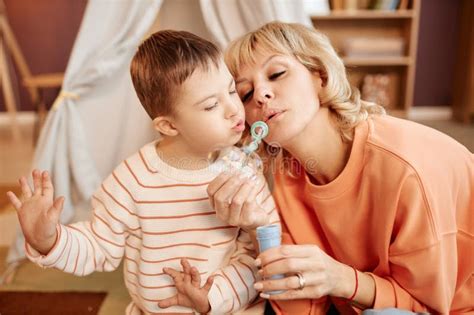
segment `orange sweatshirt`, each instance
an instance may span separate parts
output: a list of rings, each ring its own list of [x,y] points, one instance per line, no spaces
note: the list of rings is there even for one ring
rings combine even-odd
[[[293,178],[280,170],[275,176],[274,196],[281,214],[285,243],[304,244],[316,244],[337,260],[370,274],[375,279],[376,293],[373,309],[393,307],[415,311],[425,311],[439,313],[474,311],[474,156],[466,148],[444,134],[418,124],[388,116],[375,116],[357,126],[349,160],[343,172],[331,183],[324,185],[314,185],[303,170]],[[277,314],[320,314],[327,310],[331,297],[317,300],[303,300],[273,303]],[[347,306],[338,306],[340,312],[347,313]]]

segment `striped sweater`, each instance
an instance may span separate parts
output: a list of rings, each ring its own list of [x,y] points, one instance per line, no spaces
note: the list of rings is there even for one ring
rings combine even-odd
[[[122,162],[102,184],[92,198],[93,214],[92,220],[68,225],[58,225],[58,239],[52,250],[44,257],[27,244],[26,249],[28,258],[42,267],[52,267],[81,276],[97,271],[113,271],[124,258],[124,280],[132,299],[126,313],[131,314],[167,313],[171,312],[192,313],[192,309],[181,307],[159,308],[157,301],[172,296],[177,292],[172,278],[162,272],[163,266],[181,270],[180,259],[185,258],[201,272],[203,285],[210,275],[216,275],[208,296],[213,313],[220,314],[244,309],[258,296],[253,288],[256,272],[253,261],[256,254],[248,233],[234,226],[230,226],[217,218],[210,204],[206,189],[215,174],[208,169],[192,171],[174,168],[162,161],[156,152],[156,141],[146,145],[135,154]],[[280,222],[269,189],[265,186],[259,194],[258,200],[269,212],[273,222]]]

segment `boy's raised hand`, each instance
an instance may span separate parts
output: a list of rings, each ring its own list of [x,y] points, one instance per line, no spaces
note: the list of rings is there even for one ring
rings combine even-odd
[[[19,181],[21,186],[22,194],[20,199],[11,191],[6,193],[17,212],[21,227],[26,240],[33,248],[43,254],[47,254],[52,248],[56,242],[57,234],[56,227],[59,222],[59,218],[64,204],[64,197],[54,198],[54,189],[48,172],[44,171],[34,170],[32,173],[34,189],[32,191],[25,177],[21,177]]]
[[[160,308],[165,308],[176,305],[188,307],[193,309],[200,313],[208,313],[210,310],[210,305],[208,299],[208,294],[213,282],[213,277],[209,277],[203,287],[200,287],[201,279],[199,272],[196,267],[192,267],[186,259],[181,259],[181,264],[183,268],[182,272],[176,270],[172,268],[163,268],[163,272],[172,277],[175,283],[178,293],[172,297],[160,301],[158,304]]]

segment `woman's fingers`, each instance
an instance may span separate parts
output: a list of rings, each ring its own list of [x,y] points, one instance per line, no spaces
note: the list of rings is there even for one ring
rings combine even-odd
[[[234,226],[252,226],[265,225],[268,221],[266,216],[258,212],[256,200],[257,195],[264,189],[265,183],[260,177],[254,180],[250,180],[241,174],[235,173],[223,173],[217,177],[208,187],[208,193],[211,199],[211,203],[216,211],[218,218]]]
[[[258,272],[263,278],[268,278],[274,275],[288,274],[292,274],[298,272],[315,271],[320,269],[315,261],[309,258],[283,258],[271,262],[263,266]]]
[[[261,292],[260,297],[271,300],[293,300],[298,299],[313,298],[308,295],[305,290],[287,290],[279,294],[274,294],[262,293]]]
[[[266,181],[262,174],[256,178],[252,180],[253,184],[253,188],[254,187],[249,197],[251,199],[256,199],[257,195],[261,192],[262,192],[266,184]]]
[[[290,299],[295,299],[310,298],[315,299],[327,295],[323,288],[324,286],[320,276],[318,279],[318,274],[309,272],[307,273],[299,273],[304,280],[303,284],[297,275],[292,275],[281,279],[260,281],[254,284],[255,289],[262,292],[261,297],[269,299],[283,299],[281,300]],[[273,291],[284,291],[276,294],[268,294]],[[300,287],[302,283],[303,287]]]
[[[230,206],[228,224],[236,226],[247,219],[242,217],[242,211],[243,207],[247,204],[251,193],[254,188],[253,184],[247,180],[248,181],[243,181],[241,185],[235,195],[233,196],[231,205]]]
[[[241,211],[242,225],[253,228],[255,227],[267,225],[269,222],[269,215],[254,201],[252,202],[245,202]]]
[[[235,175],[227,180],[214,195],[214,202],[213,206],[216,211],[218,216],[224,221],[228,222],[230,215],[230,207],[233,199],[236,194],[239,190],[244,180],[237,175]]]
[[[22,202],[20,200],[13,192],[9,191],[7,192],[7,196],[14,207],[17,211],[20,211],[22,204]]]
[[[299,289],[300,285],[298,277],[295,275],[296,276],[291,276],[280,279],[271,280],[266,280],[260,281],[254,284],[254,288],[259,291],[265,292],[272,291],[286,290],[295,289]]]
[[[19,180],[19,182],[21,187],[22,195],[21,197],[23,200],[28,199],[32,197],[32,192],[30,187],[25,177],[23,175]]]
[[[213,198],[215,194],[234,174],[232,173],[227,172],[223,172],[218,176],[208,185],[207,192],[210,197]]]
[[[256,264],[264,266],[272,262],[286,258],[301,258],[310,257],[314,254],[316,250],[321,250],[315,245],[282,245],[277,247],[271,248],[261,253],[256,261]]]

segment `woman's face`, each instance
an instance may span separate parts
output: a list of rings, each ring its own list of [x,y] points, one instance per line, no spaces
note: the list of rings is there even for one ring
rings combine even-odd
[[[322,83],[318,73],[312,73],[293,56],[279,54],[257,53],[255,64],[244,65],[241,69],[236,80],[237,91],[245,107],[246,119],[249,125],[259,120],[266,122],[269,127],[269,135],[264,139],[267,143],[284,147],[296,136],[302,132],[318,111],[320,105],[318,96]]]

